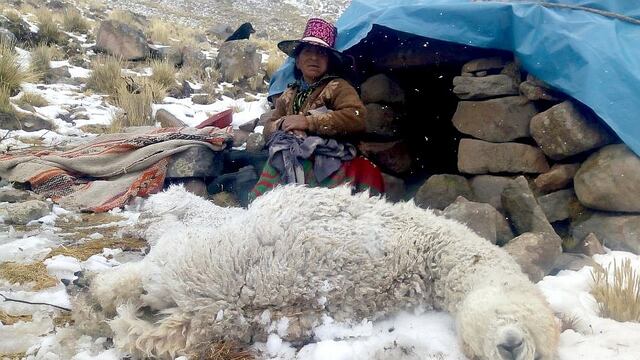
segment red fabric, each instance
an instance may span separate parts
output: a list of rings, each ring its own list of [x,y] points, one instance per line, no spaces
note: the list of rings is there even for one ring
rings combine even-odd
[[[195,127],[199,129],[209,126],[220,128],[224,128],[232,124],[233,113],[232,109],[228,109],[213,115]]]
[[[361,156],[358,156],[352,160],[347,162],[343,165],[345,170],[346,177],[353,179],[352,184],[365,184],[369,187],[376,190],[380,193],[384,193],[384,181],[381,172],[378,167],[365,157]]]

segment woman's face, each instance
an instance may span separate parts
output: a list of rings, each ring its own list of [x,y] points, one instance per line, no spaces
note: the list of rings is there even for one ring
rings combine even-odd
[[[296,66],[302,73],[304,80],[309,83],[315,82],[321,78],[328,70],[329,57],[328,50],[320,46],[306,45],[304,47],[296,59]]]

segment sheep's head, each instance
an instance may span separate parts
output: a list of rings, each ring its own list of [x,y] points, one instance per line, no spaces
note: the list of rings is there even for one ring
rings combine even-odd
[[[458,322],[458,331],[466,355],[472,359],[485,360],[551,360],[555,359],[559,335],[559,326],[549,306],[539,293],[533,287],[522,289],[506,289],[499,287],[488,287],[473,291],[467,296],[457,314]]]

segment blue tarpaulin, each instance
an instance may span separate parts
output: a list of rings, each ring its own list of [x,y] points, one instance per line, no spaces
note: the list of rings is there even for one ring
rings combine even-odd
[[[525,1],[419,0],[353,0],[337,22],[339,33],[336,47],[340,50],[349,49],[365,38],[375,24],[400,31],[440,40],[478,47],[505,50],[513,52],[525,70],[558,90],[571,96],[589,107],[608,124],[635,153],[640,155],[640,0],[571,0]],[[292,62],[288,62],[272,78],[269,95],[282,92],[293,79]]]

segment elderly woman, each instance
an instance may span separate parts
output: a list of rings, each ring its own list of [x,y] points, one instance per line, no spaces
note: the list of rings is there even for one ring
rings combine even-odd
[[[302,183],[312,186],[332,187],[348,183],[357,191],[370,190],[374,193],[383,193],[382,173],[368,159],[358,155],[355,146],[351,143],[365,128],[365,108],[356,91],[348,82],[337,75],[350,65],[350,58],[334,49],[337,31],[333,25],[321,19],[309,19],[302,40],[289,40],[278,43],[279,49],[295,59],[295,76],[297,80],[277,99],[275,111],[265,126],[264,134],[268,141],[270,158],[250,196],[255,198],[279,184]]]

